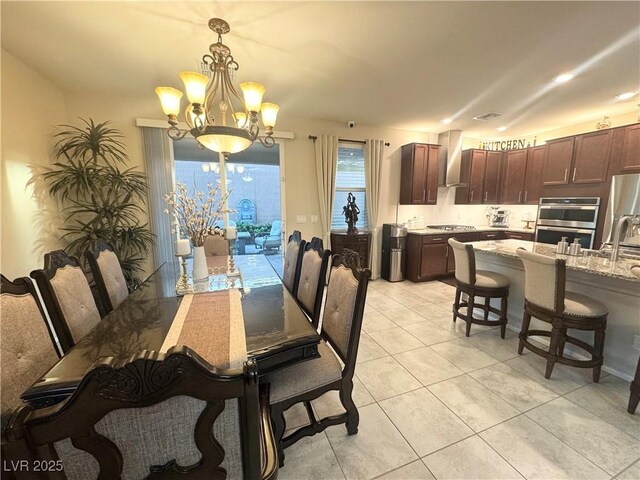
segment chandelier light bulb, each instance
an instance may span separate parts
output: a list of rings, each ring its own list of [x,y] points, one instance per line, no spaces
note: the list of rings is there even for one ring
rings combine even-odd
[[[248,125],[248,117],[246,113],[244,112],[237,112],[233,115],[236,122],[237,127],[240,128],[246,128]]]
[[[210,78],[196,72],[181,72],[180,77],[185,86],[186,93],[190,103],[200,105],[204,104],[206,95],[206,88]]]
[[[263,123],[267,128],[271,127],[271,128],[275,127],[277,116],[279,109],[279,105],[272,103],[262,103],[262,117]]]
[[[165,115],[170,116],[177,117],[180,111],[180,104],[183,93],[175,88],[169,87],[157,87],[155,91],[159,98],[161,103],[161,106]]]
[[[246,108],[249,112],[260,112],[262,102],[262,98],[266,90],[263,85],[255,82],[243,82],[239,84],[244,96],[244,101]]]

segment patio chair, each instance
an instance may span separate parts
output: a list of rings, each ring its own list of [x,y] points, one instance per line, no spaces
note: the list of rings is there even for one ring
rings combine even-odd
[[[255,245],[263,251],[268,250],[279,250],[281,244],[282,222],[279,220],[275,220],[272,224],[271,230],[268,235],[264,236],[257,236],[255,239]]]

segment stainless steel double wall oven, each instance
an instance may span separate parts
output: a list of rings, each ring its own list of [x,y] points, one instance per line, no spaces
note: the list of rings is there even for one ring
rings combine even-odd
[[[600,204],[600,197],[557,197],[553,198],[541,198],[539,204],[536,225],[536,241],[541,243],[556,244],[565,236],[571,244],[578,237],[582,248],[593,248]]]

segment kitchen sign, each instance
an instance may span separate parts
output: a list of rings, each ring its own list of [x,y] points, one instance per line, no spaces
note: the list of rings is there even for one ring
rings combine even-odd
[[[533,140],[533,145],[531,145],[531,141],[527,141],[526,139],[509,140],[497,141],[481,141],[479,148],[485,150],[501,151],[522,149],[527,148],[532,146],[536,146],[537,140],[535,136]]]

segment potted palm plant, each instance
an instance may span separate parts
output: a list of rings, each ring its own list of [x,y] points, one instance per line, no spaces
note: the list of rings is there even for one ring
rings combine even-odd
[[[85,124],[81,127],[62,125],[66,129],[55,135],[58,139],[55,148],[57,160],[54,166],[43,174],[50,194],[60,200],[65,214],[64,239],[68,241],[67,252],[80,258],[86,250],[93,248],[95,241],[99,238],[109,243],[118,257],[124,274],[130,286],[138,282],[143,262],[154,242],[154,237],[147,224],[140,222],[139,215],[147,202],[148,182],[143,172],[126,166],[129,160],[122,140],[123,136],[120,131],[110,126],[110,122],[96,123],[91,119],[87,120],[81,119]]]

